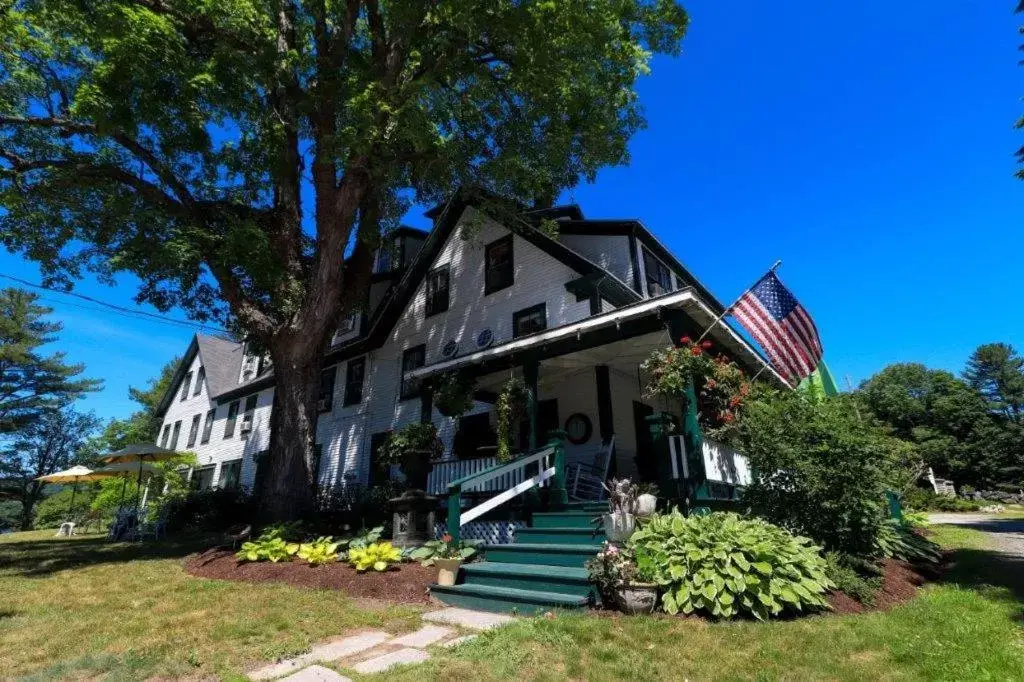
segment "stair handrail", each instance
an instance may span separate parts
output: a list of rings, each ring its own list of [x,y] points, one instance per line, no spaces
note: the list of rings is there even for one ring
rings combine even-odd
[[[556,431],[551,433],[549,445],[511,461],[456,480],[448,484],[448,511],[447,530],[455,542],[459,540],[462,526],[546,481],[551,479],[551,501],[555,504],[565,504],[568,500],[565,488],[565,467],[564,432]],[[461,492],[468,485],[478,485],[519,470],[524,470],[523,481],[494,497],[464,512],[461,508]],[[535,462],[539,464],[540,472],[529,478],[524,477],[526,467]]]

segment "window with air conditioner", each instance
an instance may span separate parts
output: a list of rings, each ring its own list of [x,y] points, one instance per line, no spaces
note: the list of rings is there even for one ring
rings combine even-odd
[[[245,437],[252,431],[253,427],[254,414],[257,403],[258,395],[252,395],[246,398],[244,411],[241,422],[240,433],[241,437]]]

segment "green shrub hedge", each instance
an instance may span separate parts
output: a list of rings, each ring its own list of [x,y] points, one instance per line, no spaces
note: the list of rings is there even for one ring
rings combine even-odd
[[[827,566],[819,548],[806,538],[796,536],[763,520],[742,518],[733,513],[713,513],[709,515],[685,517],[676,510],[669,514],[653,516],[629,540],[629,549],[652,558],[655,581],[663,588],[662,607],[670,614],[700,612],[716,617],[752,616],[761,620],[788,613],[829,608],[824,595],[834,586],[827,576]]]

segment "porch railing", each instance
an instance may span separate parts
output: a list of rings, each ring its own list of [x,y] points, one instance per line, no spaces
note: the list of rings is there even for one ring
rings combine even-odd
[[[496,457],[487,457],[461,460],[457,459],[436,460],[427,480],[427,492],[433,495],[444,494],[451,482],[462,479],[492,468],[498,464]],[[487,492],[504,490],[522,482],[522,472],[517,470],[504,477],[490,480],[485,483],[473,487],[472,490]]]
[[[460,537],[461,527],[520,495],[538,486],[547,485],[551,487],[551,499],[556,504],[564,504],[568,501],[565,489],[565,454],[562,438],[554,437],[549,445],[533,453],[527,454],[505,464],[500,464],[448,483],[448,516],[447,523],[448,533],[457,541]],[[465,511],[461,510],[461,495],[464,491],[486,489],[481,487],[491,485],[500,487],[503,481],[520,481],[510,485],[497,495]],[[537,473],[528,474],[535,466]]]
[[[751,475],[745,455],[725,445],[705,438],[702,443],[701,461],[704,477],[709,481],[737,486],[745,486],[751,482]],[[680,435],[668,436],[672,478],[685,480],[693,477],[691,471],[684,437]]]

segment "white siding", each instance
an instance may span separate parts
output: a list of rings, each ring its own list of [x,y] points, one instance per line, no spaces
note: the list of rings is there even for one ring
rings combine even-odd
[[[567,235],[559,236],[561,242],[581,255],[610,272],[632,289],[634,285],[633,261],[630,255],[630,239],[626,236],[584,235]]]
[[[176,448],[180,451],[189,451],[196,454],[198,466],[216,465],[214,481],[219,482],[222,462],[243,458],[241,482],[244,487],[251,487],[255,473],[253,455],[269,447],[269,424],[273,393],[273,389],[265,389],[259,393],[253,419],[253,429],[244,439],[240,433],[245,401],[245,395],[240,399],[238,416],[233,437],[225,439],[224,434],[229,404],[218,405],[210,400],[208,390],[205,385],[198,396],[194,395],[194,383],[185,401],[180,400],[181,383],[173,387],[172,400],[164,416],[157,442],[162,445],[163,428],[180,420],[183,424]],[[216,407],[216,412],[210,440],[206,445],[201,443],[203,428],[207,411]],[[191,421],[197,413],[200,417],[200,424],[195,446],[188,448],[187,442]],[[193,383],[203,362],[201,356],[197,354],[189,368]]]

